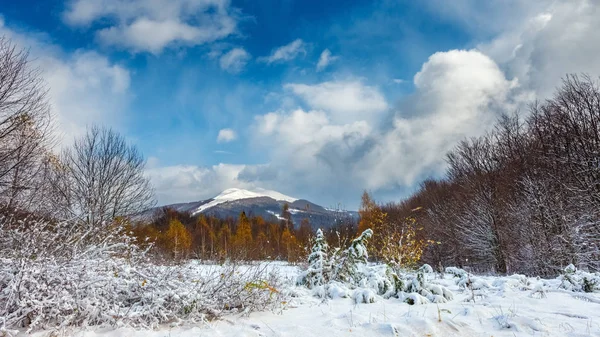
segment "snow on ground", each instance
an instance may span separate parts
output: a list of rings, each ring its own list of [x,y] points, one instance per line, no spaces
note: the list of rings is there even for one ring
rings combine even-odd
[[[443,279],[433,274],[428,275],[430,283],[446,286],[454,293],[454,299],[446,303],[437,304],[409,305],[395,298],[385,299],[377,296],[374,304],[355,304],[350,293],[348,298],[322,299],[312,296],[309,289],[292,285],[299,271],[297,267],[274,262],[269,268],[280,272],[287,280],[291,299],[275,312],[258,312],[247,315],[234,314],[204,325],[169,327],[154,331],[138,331],[128,328],[76,331],[68,332],[83,337],[163,337],[232,336],[320,336],[324,337],[351,336],[600,336],[600,293],[576,293],[558,289],[559,280],[542,280],[515,276],[497,277],[488,276],[476,277],[482,289],[473,291],[459,288],[451,275],[446,274]],[[37,332],[34,337],[50,336],[48,332]],[[474,297],[476,302],[468,301]]]
[[[232,188],[225,190],[217,196],[213,198],[213,200],[197,208],[192,214],[196,214],[222,203],[238,200],[245,199],[261,197],[269,197],[275,200],[280,201],[294,202],[298,199],[279,193],[279,192],[262,189],[257,189],[253,191],[245,190],[243,189]]]

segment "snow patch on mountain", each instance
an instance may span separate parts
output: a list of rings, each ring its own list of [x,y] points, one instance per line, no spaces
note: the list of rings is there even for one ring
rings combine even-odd
[[[193,215],[203,212],[203,211],[220,204],[232,201],[262,197],[268,197],[278,201],[294,202],[299,199],[288,196],[278,192],[259,188],[252,191],[243,189],[233,188],[225,190],[217,196],[213,198],[210,202],[204,204],[198,207],[192,214]]]

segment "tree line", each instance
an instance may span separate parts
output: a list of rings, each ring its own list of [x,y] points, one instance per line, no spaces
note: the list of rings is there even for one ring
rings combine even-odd
[[[140,244],[152,245],[155,257],[178,261],[189,258],[213,261],[234,260],[281,260],[291,262],[296,262],[304,260],[313,235],[313,229],[308,218],[303,219],[300,224],[294,224],[286,203],[281,210],[280,220],[268,219],[243,212],[236,218],[232,217],[222,218],[210,214],[195,216],[168,208],[162,208],[152,220],[146,223],[139,222],[129,227]],[[329,228],[324,230],[328,239],[341,245],[352,239],[356,232],[356,223],[349,217],[343,221],[338,221]]]
[[[421,260],[434,266],[453,266],[466,267],[479,271],[547,276],[557,275],[569,263],[585,270],[596,271],[600,269],[600,90],[597,82],[588,76],[568,76],[550,99],[531,104],[527,114],[505,114],[500,117],[491,131],[482,136],[464,140],[447,154],[447,173],[442,179],[428,179],[421,184],[418,191],[401,202],[377,206],[380,211],[396,219],[414,217],[422,229],[419,234],[435,243],[426,246]]]

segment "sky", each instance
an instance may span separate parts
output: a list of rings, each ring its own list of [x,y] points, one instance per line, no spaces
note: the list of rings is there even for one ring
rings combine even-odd
[[[269,189],[326,206],[357,209],[363,189],[371,192],[378,201],[398,201],[415,191],[424,179],[442,177],[446,166],[444,155],[463,138],[477,136],[490,129],[499,113],[526,112],[529,103],[549,97],[567,73],[600,75],[600,3],[596,0],[424,0],[420,1],[210,0],[0,0],[0,33],[30,52],[32,63],[40,69],[47,84],[61,146],[67,146],[91,125],[103,125],[116,129],[141,150],[147,159],[146,175],[151,179],[160,205],[211,198],[226,188]]]

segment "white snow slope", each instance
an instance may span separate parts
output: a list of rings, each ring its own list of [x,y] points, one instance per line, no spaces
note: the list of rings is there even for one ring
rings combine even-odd
[[[247,199],[261,197],[269,197],[275,200],[280,201],[294,202],[298,199],[282,194],[278,192],[269,190],[261,189],[256,189],[253,191],[243,189],[231,188],[226,190],[225,190],[217,196],[213,198],[213,200],[197,208],[192,214],[196,214],[222,203],[244,199]]]
[[[447,303],[416,305],[409,305],[397,299],[375,298],[375,303],[365,304],[355,304],[351,297],[353,290],[346,290],[350,296],[345,298],[323,299],[313,297],[310,290],[292,285],[298,271],[297,267],[275,264],[271,267],[289,278],[289,290],[292,295],[291,300],[284,304],[285,308],[276,312],[261,312],[232,315],[206,325],[169,326],[153,331],[139,331],[129,328],[121,328],[100,330],[92,328],[74,330],[67,333],[82,337],[161,337],[234,336],[324,336],[328,337],[345,336],[495,336],[600,336],[600,293],[575,293],[557,289],[557,281],[510,276],[500,277],[478,277],[480,283],[488,285],[476,294],[474,303],[468,300],[473,297],[471,291],[460,289],[450,275],[445,275],[442,279],[435,275],[429,275],[430,282],[446,286],[454,293],[454,299]],[[38,337],[50,336],[48,332],[37,332],[32,335]],[[546,295],[540,296],[535,295],[538,289],[543,289]]]

